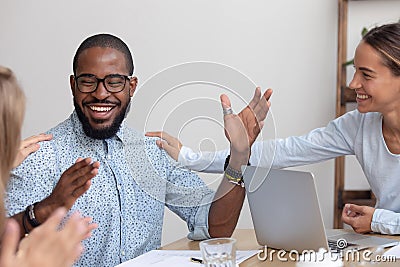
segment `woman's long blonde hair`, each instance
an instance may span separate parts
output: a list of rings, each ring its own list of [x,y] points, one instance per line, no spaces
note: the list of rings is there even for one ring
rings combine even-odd
[[[18,83],[14,74],[10,69],[0,66],[0,179],[0,214],[0,236],[3,231],[5,214],[4,209],[4,195],[5,189],[15,158],[17,154],[20,141],[22,123],[25,110],[25,96]]]

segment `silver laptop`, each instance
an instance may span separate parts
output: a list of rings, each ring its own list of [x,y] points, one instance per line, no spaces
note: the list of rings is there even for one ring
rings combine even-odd
[[[325,230],[321,214],[315,186],[313,174],[309,172],[305,172],[286,170],[278,170],[249,166],[242,166],[243,176],[258,244],[278,249],[302,251],[307,250],[311,250],[318,251],[319,247],[329,250],[328,241],[329,239],[333,245],[338,245],[338,249],[363,249],[369,247],[381,246],[386,247],[397,245],[397,241],[390,239],[359,234],[339,229]]]

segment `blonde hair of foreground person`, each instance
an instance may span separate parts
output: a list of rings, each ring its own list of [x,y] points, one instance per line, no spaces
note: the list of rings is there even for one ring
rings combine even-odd
[[[17,82],[16,78],[10,69],[0,66],[0,182],[0,233],[1,237],[0,262],[0,267],[23,267],[27,266],[32,267],[39,267],[71,266],[83,251],[82,240],[88,238],[97,225],[90,222],[92,218],[83,218],[77,213],[73,214],[61,230],[58,229],[61,221],[66,214],[66,209],[58,209],[54,213],[45,223],[35,229],[19,243],[19,226],[14,220],[5,218],[4,199],[4,192],[14,160],[18,152],[18,148],[20,143],[20,135],[25,107],[25,97]]]

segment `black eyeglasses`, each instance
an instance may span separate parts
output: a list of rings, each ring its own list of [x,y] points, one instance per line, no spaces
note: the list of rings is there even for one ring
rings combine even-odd
[[[125,89],[126,80],[130,80],[128,79],[132,78],[126,75],[114,74],[107,75],[102,79],[98,78],[94,75],[90,74],[82,74],[75,78],[78,90],[83,93],[91,93],[97,90],[99,82],[102,82],[106,90],[111,93],[116,93],[120,92]]]

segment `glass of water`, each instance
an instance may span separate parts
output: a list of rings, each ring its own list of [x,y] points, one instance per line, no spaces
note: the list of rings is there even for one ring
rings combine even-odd
[[[235,246],[236,240],[232,238],[213,238],[200,242],[200,249],[202,254],[204,265],[206,267],[236,267],[236,250]]]

